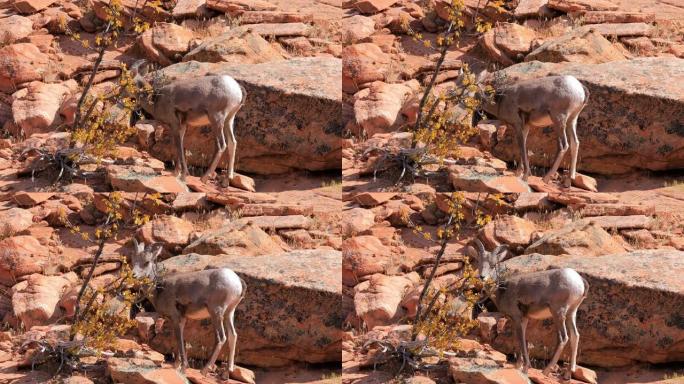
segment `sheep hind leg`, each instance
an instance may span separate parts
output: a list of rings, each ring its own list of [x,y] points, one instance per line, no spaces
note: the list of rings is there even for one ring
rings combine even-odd
[[[228,367],[229,372],[233,371],[235,367],[234,360],[236,351],[236,347],[237,335],[234,324],[234,316],[235,308],[233,308],[229,311],[227,311],[224,321],[224,327],[228,334],[228,341],[230,350],[229,354]]]
[[[564,375],[564,379],[569,380],[575,371],[577,366],[576,362],[578,350],[579,340],[579,333],[577,329],[576,320],[576,315],[578,306],[571,309],[567,316],[565,324],[569,332],[570,341],[571,349],[571,354],[570,365],[568,369]]]
[[[234,168],[236,153],[237,144],[236,139],[234,133],[234,122],[237,111],[236,109],[226,120],[223,129],[223,134],[227,141],[227,147],[229,155],[228,166],[228,175],[230,181],[234,178]]]
[[[223,126],[225,119],[224,115],[218,116],[210,115],[210,120],[217,145],[216,152],[204,175],[202,176],[201,181],[205,183],[209,180],[208,179],[214,175],[214,172],[220,161],[222,156],[225,151],[227,147],[226,141],[223,130]]]
[[[548,184],[559,168],[564,156],[567,151],[569,146],[565,128],[566,126],[567,116],[563,115],[556,116],[552,115],[554,126],[558,139],[558,151],[554,162],[548,172],[543,178],[543,182]]]
[[[569,137],[569,141],[571,156],[571,160],[569,176],[565,181],[565,187],[570,187],[576,176],[577,160],[578,162],[579,141],[576,130],[579,113],[575,113],[575,114],[569,117],[566,131]]]
[[[568,335],[565,322],[566,323],[567,309],[561,308],[554,311],[553,316],[554,323],[557,329],[558,337],[558,344],[555,351],[553,356],[548,365],[543,370],[543,375],[548,376],[553,369],[555,368],[564,348],[568,341]]]

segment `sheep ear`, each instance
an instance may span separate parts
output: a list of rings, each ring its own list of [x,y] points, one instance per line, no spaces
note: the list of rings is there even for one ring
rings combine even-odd
[[[163,244],[161,243],[155,243],[150,246],[150,255],[151,259],[156,259],[162,251],[163,249]]]
[[[145,59],[143,59],[136,61],[131,67],[131,72],[133,73],[134,77],[138,75],[143,76],[147,74],[149,69]]]
[[[135,251],[139,253],[143,252],[145,247],[144,243],[139,243],[135,237],[133,239],[133,244]]]
[[[509,249],[508,250],[508,245],[504,244],[496,247],[492,252],[494,256],[496,262],[498,263],[503,261],[508,253]]]

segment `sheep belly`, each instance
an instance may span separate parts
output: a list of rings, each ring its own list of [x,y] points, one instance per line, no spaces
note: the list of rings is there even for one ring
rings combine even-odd
[[[210,124],[210,122],[207,114],[203,112],[199,113],[188,112],[187,115],[186,119],[187,125],[192,126],[198,127],[199,126],[206,126]]]
[[[553,123],[549,114],[545,112],[542,113],[532,112],[529,117],[529,122],[525,122],[530,126],[541,128],[553,125]]]
[[[186,317],[190,319],[199,320],[209,318],[210,316],[209,312],[206,306],[201,306],[203,307],[194,307],[188,308],[187,312],[186,313]]]
[[[546,319],[552,317],[552,315],[549,308],[547,307],[531,307],[526,314],[528,318],[541,320],[542,319]]]

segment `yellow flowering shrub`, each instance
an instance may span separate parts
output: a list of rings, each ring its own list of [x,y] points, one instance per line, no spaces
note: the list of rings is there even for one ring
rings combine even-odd
[[[404,29],[414,40],[421,42],[424,47],[436,49],[439,53],[436,65],[427,85],[423,88],[423,95],[419,103],[417,118],[412,130],[414,134],[412,148],[421,148],[411,160],[418,166],[435,163],[442,164],[446,158],[455,157],[458,152],[458,146],[472,137],[477,132],[471,123],[474,115],[479,108],[482,98],[475,95],[483,95],[487,98],[493,96],[494,88],[478,84],[467,63],[463,65],[459,84],[453,89],[435,92],[435,84],[449,49],[458,46],[462,34],[466,29],[466,8],[464,0],[452,0],[448,3],[443,3],[446,8],[448,16],[446,28],[438,34],[433,43],[421,33],[412,29],[408,23],[404,23]],[[478,34],[491,29],[491,23],[481,15],[480,10],[502,10],[503,1],[494,1],[486,0],[480,8],[474,10],[471,23]]]

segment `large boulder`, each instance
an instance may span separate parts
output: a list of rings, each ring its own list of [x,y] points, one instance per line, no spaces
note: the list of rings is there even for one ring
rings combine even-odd
[[[27,275],[43,272],[52,262],[49,249],[40,244],[33,236],[15,236],[3,239],[0,243],[0,284],[7,285],[12,285],[17,281],[23,279]]]
[[[0,25],[0,44],[6,45],[7,44],[11,44],[30,35],[33,31],[33,21],[29,18],[17,15],[13,15],[3,19]]]
[[[278,51],[265,39],[258,34],[250,31],[241,35],[235,33],[233,31],[208,39],[187,54],[182,61],[219,62],[225,62],[233,64],[253,64],[284,60],[283,55]]]
[[[414,284],[409,278],[402,276],[388,276],[381,274],[374,274],[369,279],[355,286],[354,291],[354,301],[356,314],[365,324],[369,330],[379,325],[389,325],[404,314],[400,306],[403,298],[407,290]]]
[[[380,47],[372,43],[360,43],[345,47],[342,54],[343,58],[342,79],[342,87],[345,93],[356,93],[362,85],[375,81],[385,81],[390,71],[391,57],[382,51]]]
[[[342,279],[344,284],[350,286],[356,285],[359,281],[368,276],[374,274],[387,273],[393,264],[393,261],[391,249],[387,247],[375,236],[355,236],[344,240],[342,245],[343,253],[343,264]]]
[[[532,244],[526,249],[525,254],[538,253],[556,255],[561,255],[565,254],[588,257],[624,252],[625,250],[622,245],[612,238],[611,235],[598,225],[585,221],[581,221],[567,225],[559,229],[550,231]]]
[[[578,30],[547,41],[525,57],[525,61],[562,62],[575,62],[591,64],[595,64],[627,59],[626,56],[596,30]]]
[[[368,137],[370,137],[377,133],[386,133],[393,130],[403,122],[400,113],[402,107],[407,100],[420,86],[416,80],[402,84],[388,84],[383,82],[377,81],[370,84],[369,88],[362,90],[355,95],[354,107],[356,122],[365,132]]]
[[[684,168],[684,82],[672,80],[684,78],[684,60],[675,58],[642,58],[601,64],[560,63],[556,64],[535,62],[517,64],[501,71],[510,78],[526,79],[558,74],[573,75],[586,85],[591,93],[588,104],[579,116],[578,129],[580,158],[578,170],[603,174],[617,174],[641,170],[656,170],[679,169]],[[531,152],[530,165],[549,167],[554,159],[557,140],[552,128],[530,130],[527,149]],[[493,148],[493,154],[506,160],[516,160],[519,156],[512,129],[507,129],[504,136]]]
[[[189,50],[191,42],[193,38],[193,32],[187,28],[171,23],[158,23],[153,28],[149,29],[141,34],[138,39],[138,43],[148,58],[155,62],[165,66],[177,61]]]
[[[343,121],[341,111],[341,64],[338,58],[303,58],[259,64],[232,65],[223,63],[201,63],[193,61],[172,65],[160,71],[170,79],[191,78],[211,73],[231,75],[246,88],[246,102],[236,116],[235,131],[237,142],[236,169],[242,171],[263,174],[276,174],[301,169],[317,171],[340,168]],[[207,167],[214,154],[215,140],[209,127],[196,128],[191,126],[184,137],[188,165]],[[155,156],[164,160],[176,159],[176,151],[171,135],[165,134],[154,145],[152,152]],[[228,156],[226,152],[219,166],[225,168]]]
[[[147,244],[158,242],[163,243],[165,247],[171,250],[177,247],[181,247],[187,245],[190,239],[190,236],[194,230],[192,223],[177,217],[168,215],[164,215],[153,220],[147,223],[138,229],[138,236]]]
[[[28,43],[19,43],[5,46],[0,49],[0,56],[2,59],[2,65],[0,65],[0,91],[8,93],[13,92],[24,83],[37,80],[41,80],[49,71],[49,57],[38,49],[35,45]]]
[[[529,52],[536,37],[534,30],[515,23],[500,23],[494,28],[488,31],[483,35],[482,44],[486,51],[496,60],[505,65],[509,65],[516,61],[521,61],[522,57]]]
[[[606,367],[630,365],[641,363],[660,363],[684,360],[684,317],[684,294],[681,277],[684,272],[684,252],[671,250],[641,251],[603,256],[597,259],[580,256],[554,256],[535,254],[517,257],[503,263],[511,272],[544,270],[550,268],[570,267],[578,271],[590,284],[588,296],[580,307],[577,316],[577,323],[580,336],[578,363]],[[528,341],[534,347],[529,349],[530,358],[549,359],[556,344],[556,333],[551,321],[530,320],[527,333]],[[508,322],[504,332],[499,334],[493,343],[496,348],[511,353],[517,345]],[[567,361],[569,346],[562,357]]]
[[[35,325],[46,325],[53,321],[62,314],[58,306],[61,297],[65,290],[75,282],[78,277],[72,272],[62,276],[46,276],[38,274],[29,275],[26,280],[15,285],[12,289],[12,304],[14,313],[28,330]]]
[[[245,297],[236,309],[235,320],[238,336],[236,358],[238,363],[260,366],[284,366],[299,362],[313,363],[338,362],[343,335],[342,324],[345,315],[340,304],[342,299],[341,270],[341,256],[339,251],[325,250],[308,250],[244,258],[240,255],[230,256],[225,255],[213,256],[193,254],[178,256],[165,260],[162,264],[168,273],[195,271],[207,268],[227,267],[232,269],[245,280],[247,288]],[[189,320],[185,329],[185,341],[193,348],[188,348],[188,357],[206,359],[211,352],[214,341],[214,332],[210,322]],[[157,350],[164,353],[175,351],[176,343],[172,328],[166,321],[161,333],[156,334],[150,344]],[[226,360],[228,348],[224,348],[219,360]]]
[[[283,251],[282,247],[257,225],[250,223],[240,223],[232,224],[232,223],[218,230],[211,230],[201,236],[190,244],[184,249],[185,253],[199,253],[213,255],[232,255],[246,257],[274,253],[279,253]]]
[[[33,225],[33,214],[28,210],[16,207],[0,212],[0,237],[9,237],[23,231]]]
[[[20,90],[13,94],[13,101],[12,108],[14,121],[23,132],[26,137],[28,137],[35,133],[44,133],[49,131],[57,124],[61,122],[58,112],[63,102],[78,86],[74,79],[61,84],[48,84],[37,81],[29,83],[26,88]]]

